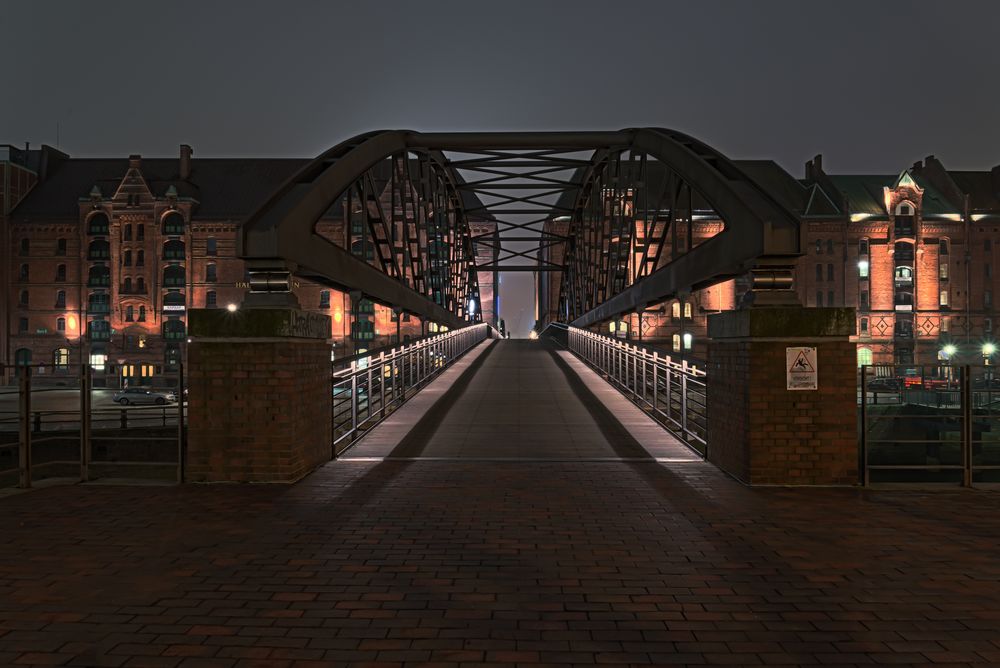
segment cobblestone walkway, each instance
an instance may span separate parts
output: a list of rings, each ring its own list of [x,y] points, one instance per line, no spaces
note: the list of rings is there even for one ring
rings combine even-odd
[[[329,464],[296,486],[54,487],[0,499],[0,665],[141,666],[252,666],[632,664],[637,665],[1000,665],[1000,493],[984,491],[903,492],[836,489],[746,489],[704,463],[645,460],[481,461],[460,458],[345,460]]]

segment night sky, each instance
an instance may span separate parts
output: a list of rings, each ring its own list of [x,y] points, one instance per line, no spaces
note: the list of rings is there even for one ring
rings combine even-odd
[[[675,2],[583,1],[257,2],[69,2],[0,0],[5,58],[0,143],[57,144],[73,156],[175,156],[179,143],[191,143],[197,156],[311,156],[354,134],[380,128],[406,128],[424,131],[606,129],[663,125],[694,135],[734,158],[771,158],[799,177],[804,161],[820,151],[830,172],[897,172],[931,153],[952,169],[986,169],[1000,162],[1000,2],[843,2]],[[534,323],[530,273],[503,277],[502,314],[517,336]]]

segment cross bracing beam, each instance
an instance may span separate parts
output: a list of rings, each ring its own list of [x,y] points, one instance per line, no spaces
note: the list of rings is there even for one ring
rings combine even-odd
[[[468,320],[467,299],[478,294],[475,275],[480,271],[561,271],[562,310],[576,326],[587,326],[648,304],[765,266],[772,274],[799,252],[798,218],[718,151],[686,135],[665,129],[645,128],[612,132],[430,133],[383,131],[360,135],[326,151],[283,185],[243,226],[239,249],[252,272],[289,272],[341,288],[360,291],[370,298],[453,327]],[[696,216],[714,216],[724,221],[721,233],[702,241],[694,233]],[[341,237],[321,232],[317,223],[343,211]],[[476,266],[473,241],[490,252],[491,260]],[[472,238],[471,225],[489,225],[496,231]],[[563,221],[566,233],[554,233],[555,221]],[[561,247],[560,262],[545,259]]]

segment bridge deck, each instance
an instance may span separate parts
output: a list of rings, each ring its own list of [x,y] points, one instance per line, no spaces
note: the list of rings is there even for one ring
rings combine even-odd
[[[693,452],[676,440],[571,354],[548,343],[521,340],[485,341],[403,408],[378,426],[344,456],[349,459],[370,458],[461,458],[511,460],[640,460],[653,458],[692,462],[699,460]]]
[[[201,485],[174,487],[69,486],[44,488],[0,500],[0,665],[145,666],[456,666],[613,663],[639,665],[1000,665],[1000,494],[985,491],[919,492],[836,489],[747,489],[703,462],[658,461],[644,455],[643,422],[626,417],[617,427],[579,391],[581,383],[618,411],[585,369],[564,360],[578,381],[541,345],[505,341],[460,362],[405,409],[419,422],[436,406],[440,422],[411,438],[389,420],[346,458],[323,467],[297,486]],[[509,443],[518,434],[537,435],[544,424],[551,442]],[[505,407],[503,412],[485,406],[491,396]],[[407,457],[385,458],[398,448]],[[494,420],[482,431],[476,420]]]

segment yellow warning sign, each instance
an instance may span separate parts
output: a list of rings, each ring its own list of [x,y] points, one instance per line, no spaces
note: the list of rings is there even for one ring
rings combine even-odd
[[[787,347],[786,352],[786,384],[787,390],[818,390],[818,377],[817,352],[815,347]]]

